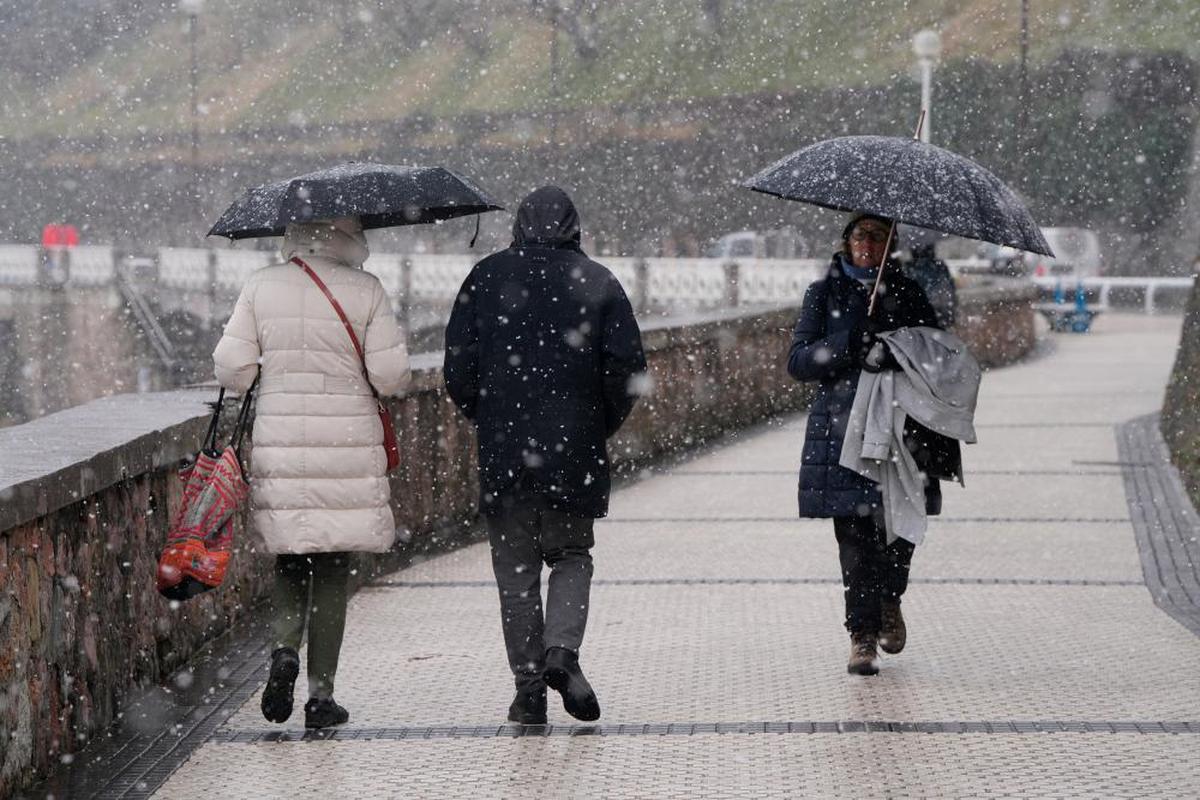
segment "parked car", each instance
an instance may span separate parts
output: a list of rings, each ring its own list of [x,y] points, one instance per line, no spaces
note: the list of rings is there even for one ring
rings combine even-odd
[[[730,259],[745,258],[807,258],[809,251],[808,244],[798,232],[790,229],[780,229],[764,231],[740,231],[723,235],[705,251],[705,257]]]
[[[989,243],[981,243],[977,250],[977,257],[987,262],[986,272],[991,273],[1023,277],[1027,272],[1024,252],[1011,247]]]

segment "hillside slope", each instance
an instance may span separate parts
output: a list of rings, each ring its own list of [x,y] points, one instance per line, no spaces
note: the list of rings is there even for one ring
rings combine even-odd
[[[254,130],[282,123],[392,119],[419,112],[441,115],[464,111],[536,111],[541,109],[892,82],[912,70],[911,35],[930,25],[943,31],[945,59],[1013,60],[1018,52],[1019,0],[842,0],[621,0],[557,0],[566,9],[555,23],[548,0],[378,0],[333,4],[310,0],[207,0],[197,22],[199,91],[204,131]],[[0,137],[120,135],[185,129],[190,123],[188,19],[165,0],[61,0],[7,9],[1,0],[0,69],[10,91],[0,95]],[[1191,0],[1048,0],[1031,4],[1031,57],[1044,62],[1067,48],[1178,50],[1200,58],[1200,5]]]

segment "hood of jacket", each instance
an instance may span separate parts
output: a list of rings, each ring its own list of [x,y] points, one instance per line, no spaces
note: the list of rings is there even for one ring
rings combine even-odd
[[[579,215],[572,201],[565,191],[555,186],[544,186],[529,194],[519,206],[513,228],[513,247],[540,247],[580,249],[581,232]]]
[[[281,250],[282,260],[287,261],[296,256],[303,258],[319,256],[350,267],[360,268],[369,256],[367,241],[358,217],[343,217],[335,219],[290,224],[286,227]]]

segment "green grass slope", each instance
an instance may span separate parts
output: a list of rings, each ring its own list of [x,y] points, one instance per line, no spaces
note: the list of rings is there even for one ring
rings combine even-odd
[[[911,35],[925,26],[943,31],[945,60],[975,57],[1003,61],[1017,57],[1020,0],[706,0],[557,0],[571,20],[552,25],[547,0],[431,0],[398,4],[383,0],[330,4],[307,0],[208,0],[198,26],[199,86],[204,131],[252,130],[297,123],[387,120],[415,113],[450,115],[465,111],[537,111],[555,104],[572,107],[830,86],[884,84],[908,78],[913,63]],[[101,47],[72,63],[68,41],[58,72],[36,81],[10,68],[5,76],[11,90],[0,96],[0,137],[125,135],[186,130],[190,124],[189,45],[186,19],[165,5],[154,12],[136,15]],[[1193,0],[1041,0],[1031,4],[1031,56],[1045,61],[1066,48],[1180,50],[1200,58],[1200,5]],[[552,82],[552,42],[557,36],[557,58]]]

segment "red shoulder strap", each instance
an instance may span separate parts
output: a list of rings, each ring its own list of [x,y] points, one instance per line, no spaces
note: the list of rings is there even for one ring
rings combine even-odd
[[[347,316],[339,303],[326,285],[310,266],[298,257],[293,257],[290,261],[301,267],[327,298],[343,324],[351,340],[362,365],[364,376],[367,376],[367,370],[364,351],[356,334]],[[367,379],[373,394],[377,396],[377,392]]]

